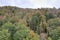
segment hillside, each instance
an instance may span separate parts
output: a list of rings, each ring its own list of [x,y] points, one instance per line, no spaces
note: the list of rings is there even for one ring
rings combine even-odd
[[[60,9],[52,8],[40,8],[36,9],[28,8],[21,8],[13,6],[2,6],[4,7],[0,7],[0,40],[60,40]]]

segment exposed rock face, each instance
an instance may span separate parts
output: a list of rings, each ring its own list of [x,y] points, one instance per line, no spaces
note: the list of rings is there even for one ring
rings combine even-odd
[[[47,33],[41,33],[40,36],[40,40],[48,40],[48,36]]]

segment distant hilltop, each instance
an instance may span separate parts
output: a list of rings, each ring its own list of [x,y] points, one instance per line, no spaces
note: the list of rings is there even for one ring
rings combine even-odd
[[[9,10],[13,11],[11,10],[15,11],[16,10],[20,12],[30,12],[28,13],[35,12],[39,12],[37,11],[41,12],[43,11],[46,12],[47,11],[49,13],[56,13],[60,11],[60,7],[59,9],[54,8],[56,7],[50,8],[39,8],[35,9],[29,8],[22,8],[14,6],[0,6],[0,10],[6,10],[4,11]]]

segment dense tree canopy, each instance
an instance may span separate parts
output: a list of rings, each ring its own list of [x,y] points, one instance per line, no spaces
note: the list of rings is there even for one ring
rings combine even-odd
[[[36,9],[31,9],[25,8],[21,8],[10,6],[2,6],[4,7],[0,7],[0,40],[60,40],[60,9],[48,8],[44,8],[38,9],[40,8]]]

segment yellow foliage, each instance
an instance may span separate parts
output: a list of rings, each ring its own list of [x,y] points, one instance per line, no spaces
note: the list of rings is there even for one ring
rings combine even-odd
[[[30,34],[32,36],[32,38],[35,34],[31,29]]]

